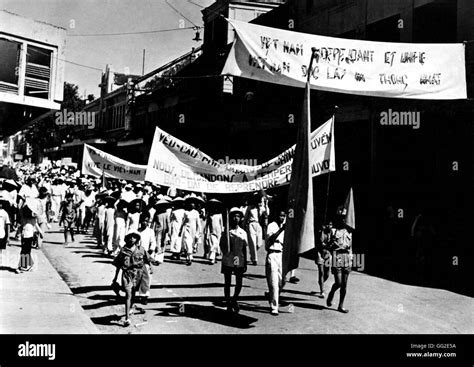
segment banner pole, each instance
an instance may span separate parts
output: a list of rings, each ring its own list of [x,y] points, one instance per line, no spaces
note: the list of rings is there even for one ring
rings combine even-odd
[[[311,84],[310,81],[311,72],[312,66],[314,60],[314,56],[316,51],[316,47],[312,47],[312,52],[310,61],[309,66],[307,73],[307,82]]]
[[[326,225],[327,223],[327,214],[329,198],[330,183],[331,171],[329,171],[328,174],[327,186],[326,195],[325,205],[324,218],[323,225]],[[335,119],[336,113],[339,107],[337,106],[336,105],[334,111],[332,120],[333,119],[332,123],[334,124],[335,123]]]
[[[230,236],[229,219],[229,210],[230,209],[226,208],[226,244],[226,253],[230,252]]]
[[[329,197],[330,183],[331,172],[328,172],[327,188],[326,192],[325,209],[324,214],[324,218],[323,225],[326,225],[327,223],[327,214]]]

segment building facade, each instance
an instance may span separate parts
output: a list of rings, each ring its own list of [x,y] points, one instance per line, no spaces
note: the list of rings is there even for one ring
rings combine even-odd
[[[0,62],[2,66],[0,72],[0,125],[4,137],[10,135],[21,129],[23,125],[51,109],[59,109],[63,96],[64,70],[64,62],[66,29],[42,22],[22,17],[4,10],[0,10]]]
[[[462,283],[455,281],[472,259],[472,250],[465,242],[468,225],[462,206],[468,196],[472,200],[473,177],[473,150],[472,146],[474,110],[472,100],[444,101],[393,99],[312,91],[312,112],[313,130],[335,113],[336,173],[314,179],[317,223],[329,220],[337,207],[342,204],[350,188],[354,189],[357,223],[354,248],[368,257],[367,270],[398,279],[411,279],[416,272],[417,222],[421,215],[433,233],[426,250],[432,266],[430,275],[443,271],[448,275],[437,280],[444,286],[458,289]],[[218,159],[226,157],[254,159],[261,163],[275,156],[296,142],[296,122],[300,115],[303,93],[301,89],[236,78],[219,76],[229,48],[229,25],[221,15],[228,17],[232,2],[220,1],[202,12],[205,23],[203,55],[179,75],[193,77],[179,80],[170,88],[160,89],[137,99],[136,111],[141,114],[140,123],[145,122],[144,146],[149,148],[153,130],[156,125]],[[251,21],[258,24],[301,32],[337,37],[390,42],[435,43],[465,42],[468,97],[474,96],[474,43],[474,24],[472,18],[474,3],[468,1],[420,0],[381,1],[377,0],[289,0]],[[419,120],[419,126],[387,126],[382,123],[383,115],[394,112],[411,114]],[[459,254],[464,257],[464,266],[452,265]],[[147,152],[145,148],[142,163],[146,163]]]

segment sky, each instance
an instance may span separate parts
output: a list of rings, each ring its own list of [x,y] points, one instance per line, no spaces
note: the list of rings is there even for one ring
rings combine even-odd
[[[76,35],[130,32],[137,32],[198,26],[203,26],[202,13],[203,8],[212,4],[215,0],[168,0],[182,15],[167,5],[166,0],[0,0],[0,8],[25,17],[47,22],[67,29],[66,48],[66,60],[99,69],[104,71],[106,64],[112,65],[115,71],[123,73],[129,70],[129,74],[142,75],[143,49],[146,49],[145,66],[145,74],[190,51],[202,43],[192,40],[196,34],[193,29],[156,33],[130,35],[85,37]],[[78,85],[81,95],[94,94],[97,98],[100,93],[99,87],[101,71],[66,63],[65,81]]]

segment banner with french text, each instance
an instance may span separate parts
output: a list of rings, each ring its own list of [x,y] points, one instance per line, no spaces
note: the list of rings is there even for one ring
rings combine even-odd
[[[103,173],[106,178],[122,179],[132,181],[144,181],[145,177],[146,165],[137,165],[119,158],[84,143],[84,151],[82,165],[82,174],[86,175],[90,175],[101,178]]]
[[[332,92],[384,97],[440,100],[467,99],[467,93],[465,59],[465,49],[463,44],[432,44],[392,43],[336,38],[289,31],[232,20],[228,20],[235,29],[237,36],[221,74],[248,78],[266,82],[298,87],[304,87],[309,73],[311,88]],[[315,50],[315,60],[311,70],[307,70],[313,47]]]
[[[156,128],[148,163],[145,180],[160,185],[175,187],[179,189],[207,193],[239,193],[265,190],[280,186],[289,184],[291,178],[292,162],[295,149],[294,145],[270,161],[254,166],[238,164],[224,164],[220,163],[198,149],[187,144],[160,129]],[[311,134],[310,149],[310,160],[313,177],[335,170],[334,131],[334,118],[331,118]]]

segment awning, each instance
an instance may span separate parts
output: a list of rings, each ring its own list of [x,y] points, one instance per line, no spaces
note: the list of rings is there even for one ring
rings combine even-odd
[[[108,143],[104,140],[97,138],[96,139],[92,139],[82,140],[76,139],[71,142],[63,144],[62,145],[61,147],[64,148],[79,146],[85,144],[104,144]]]
[[[137,139],[131,139],[123,141],[119,141],[117,144],[117,146],[125,146],[140,145],[144,143],[144,139],[143,138],[139,138]]]

